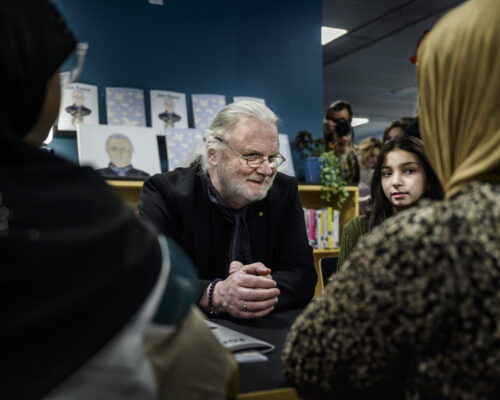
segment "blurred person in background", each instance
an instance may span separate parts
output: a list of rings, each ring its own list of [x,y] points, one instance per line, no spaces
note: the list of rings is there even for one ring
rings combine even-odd
[[[353,147],[354,137],[354,132],[352,125],[353,112],[350,103],[344,100],[337,100],[330,104],[325,114],[323,129],[326,151],[333,149],[336,155],[340,160],[343,170],[343,177],[348,185],[358,185],[360,177],[360,169],[357,157]]]
[[[365,214],[370,211],[371,207],[370,185],[374,167],[377,163],[378,157],[382,148],[382,144],[379,139],[372,137],[368,137],[361,142],[358,148],[358,156],[360,167],[359,195],[360,209],[360,213]]]

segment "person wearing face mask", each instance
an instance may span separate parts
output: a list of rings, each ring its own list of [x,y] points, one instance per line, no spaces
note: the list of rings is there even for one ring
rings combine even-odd
[[[357,185],[360,179],[360,169],[357,157],[353,147],[354,131],[351,124],[353,116],[353,112],[350,104],[344,100],[338,100],[330,104],[325,114],[323,129],[325,145],[326,150],[333,150],[335,154],[340,160],[343,169],[342,174],[344,179],[348,184]]]
[[[91,168],[81,167],[40,149],[59,111],[60,91],[59,68],[77,45],[72,34],[52,2],[45,0],[3,0],[0,4],[0,75],[4,84],[0,99],[0,253],[2,257],[0,272],[2,319],[0,326],[1,382],[1,397],[7,399],[96,399],[223,398],[235,371],[235,360],[217,343],[194,304],[196,292],[196,272],[178,245],[155,232],[140,221],[112,188]],[[160,331],[151,332],[153,319],[162,324]],[[69,76],[76,78],[76,68]]]
[[[346,262],[346,270],[335,275],[322,294],[297,319],[291,329],[282,354],[285,376],[305,398],[394,399],[497,399],[500,395],[500,115],[500,7],[497,0],[470,0],[457,7],[440,19],[422,41],[417,58],[417,79],[419,90],[419,122],[422,136],[431,164],[444,188],[445,200],[424,200],[388,219],[360,239]]]

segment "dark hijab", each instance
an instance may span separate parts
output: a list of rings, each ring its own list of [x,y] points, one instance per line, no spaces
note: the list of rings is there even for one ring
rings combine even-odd
[[[2,88],[0,111],[0,135],[13,134],[24,136],[35,123],[38,117],[44,98],[47,81],[52,76],[74,48],[76,43],[71,33],[53,5],[46,0],[1,0],[0,5],[0,35],[2,45],[0,51],[0,69]]]
[[[2,84],[0,116],[0,285],[1,322],[0,327],[0,398],[40,398],[48,393],[97,352],[123,328],[147,297],[156,282],[161,266],[161,252],[155,235],[142,225],[114,191],[91,168],[82,168],[25,144],[20,140],[36,122],[42,106],[47,82],[76,44],[57,11],[45,0],[2,0],[0,4],[1,68]]]

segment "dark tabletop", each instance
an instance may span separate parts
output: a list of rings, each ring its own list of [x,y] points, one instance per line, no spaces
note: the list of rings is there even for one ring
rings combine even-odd
[[[270,343],[275,346],[275,350],[266,354],[268,361],[255,363],[239,364],[240,372],[240,377],[239,392],[242,393],[261,390],[265,390],[289,386],[283,376],[281,367],[280,358],[281,351],[288,332],[291,325],[303,309],[292,309],[273,313],[261,318],[250,320],[240,320],[224,315],[209,318],[214,322]]]

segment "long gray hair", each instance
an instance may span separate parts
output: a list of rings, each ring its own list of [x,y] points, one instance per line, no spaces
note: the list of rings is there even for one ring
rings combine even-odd
[[[272,124],[277,126],[279,122],[277,115],[264,104],[257,101],[249,100],[245,100],[232,103],[226,106],[219,112],[209,128],[205,132],[205,148],[199,149],[194,156],[192,160],[198,160],[202,172],[206,172],[209,166],[207,153],[212,149],[218,151],[223,149],[223,144],[214,138],[219,137],[226,141],[232,136],[233,130],[239,119],[245,117],[254,118],[260,121]]]

